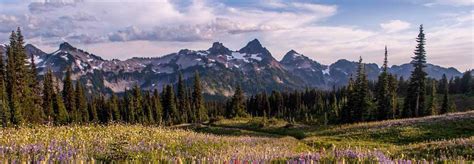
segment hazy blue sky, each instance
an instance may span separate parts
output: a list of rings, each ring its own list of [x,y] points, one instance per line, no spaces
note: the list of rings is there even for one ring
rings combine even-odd
[[[113,58],[124,59],[136,56],[159,56],[178,51],[183,48],[200,50],[209,48],[213,42],[218,41],[235,50],[244,46],[248,41],[257,38],[268,48],[277,59],[281,59],[286,52],[292,49],[304,54],[321,63],[328,64],[342,58],[356,61],[360,55],[366,61],[380,64],[383,58],[383,47],[388,45],[390,64],[399,64],[409,62],[416,44],[415,40],[420,23],[424,25],[427,39],[427,50],[428,62],[444,66],[454,66],[462,71],[474,67],[474,33],[473,29],[474,1],[470,0],[296,0],[292,1],[274,0],[221,0],[102,0],[0,0],[0,43],[6,43],[10,31],[18,26],[23,28],[28,42],[50,52],[56,50],[60,42],[67,41],[73,45],[109,59]]]

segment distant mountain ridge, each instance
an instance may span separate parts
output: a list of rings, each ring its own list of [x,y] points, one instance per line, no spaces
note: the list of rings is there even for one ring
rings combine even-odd
[[[59,49],[51,53],[46,53],[30,44],[24,46],[29,56],[34,55],[40,76],[49,68],[60,77],[68,67],[72,67],[75,80],[81,80],[91,91],[95,91],[108,93],[113,92],[122,92],[136,84],[140,85],[143,89],[161,89],[165,84],[176,83],[178,74],[182,73],[188,85],[192,85],[191,78],[196,71],[200,72],[205,94],[219,96],[231,96],[236,86],[240,84],[246,93],[251,94],[263,91],[303,89],[309,87],[315,87],[323,89],[328,89],[346,85],[350,76],[356,73],[357,62],[341,59],[330,65],[324,65],[292,49],[278,62],[272,55],[258,40],[254,39],[242,48],[236,51],[230,50],[221,43],[215,42],[208,50],[193,50],[183,49],[177,52],[159,57],[146,58],[136,57],[125,60],[106,60],[98,56],[75,47],[66,42],[59,45]],[[430,77],[440,79],[443,73],[449,77],[462,76],[461,72],[453,68],[445,68],[427,63],[426,71]],[[407,79],[410,75],[413,66],[409,64],[395,65],[389,68],[389,72]],[[370,63],[365,65],[366,72],[370,80],[376,80],[381,70],[377,64]],[[0,53],[5,54],[5,47],[0,45]]]

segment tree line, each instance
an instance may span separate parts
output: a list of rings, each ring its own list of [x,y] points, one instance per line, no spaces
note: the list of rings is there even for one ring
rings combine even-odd
[[[438,80],[427,78],[427,74],[423,69],[426,63],[425,38],[423,26],[420,26],[417,42],[412,63],[414,67],[410,79],[404,81],[403,77],[398,78],[394,75],[388,72],[388,54],[387,47],[385,47],[384,61],[382,66],[382,70],[376,82],[369,81],[366,74],[361,57],[355,77],[351,75],[348,85],[331,91],[323,91],[315,89],[307,89],[303,91],[286,91],[282,92],[274,91],[269,94],[264,92],[245,98],[244,94],[238,86],[233,97],[229,100],[221,111],[227,118],[252,116],[281,118],[293,122],[314,122],[322,124],[330,124],[349,123],[390,119],[416,117],[440,114],[457,111],[454,103],[449,100],[449,94],[473,94],[474,82],[472,79],[471,71],[466,71],[462,77],[456,77],[449,80],[443,74],[442,79]],[[440,100],[438,95],[442,95]]]
[[[444,74],[441,80],[429,79],[423,69],[426,63],[425,40],[422,25],[420,30],[412,63],[414,67],[410,79],[406,80],[402,77],[398,78],[387,71],[388,65],[388,52],[386,47],[381,73],[376,82],[368,80],[361,57],[355,76],[351,76],[347,86],[328,91],[309,88],[301,91],[273,91],[269,93],[264,92],[254,95],[246,96],[244,92],[240,86],[236,86],[233,96],[224,101],[206,101],[202,94],[202,88],[199,73],[195,73],[192,86],[187,86],[180,72],[176,85],[169,84],[164,86],[161,92],[157,90],[143,90],[137,85],[125,91],[123,96],[116,95],[90,94],[83,83],[79,80],[72,80],[73,73],[71,67],[66,70],[63,77],[57,77],[49,68],[44,74],[39,80],[34,56],[28,56],[24,48],[24,38],[19,28],[11,33],[10,40],[6,53],[6,60],[0,54],[0,117],[3,127],[30,124],[49,124],[56,125],[121,122],[135,124],[161,125],[166,126],[184,123],[201,123],[223,117],[231,118],[238,117],[252,117],[279,118],[294,122],[302,122],[326,124],[334,124],[424,116],[444,113],[455,111],[455,106],[449,100],[449,95],[461,93],[468,94],[474,91],[474,81],[469,70],[463,76],[449,79]]]
[[[100,94],[87,94],[85,87],[78,79],[75,83],[72,79],[72,69],[68,67],[63,78],[57,78],[49,68],[43,76],[42,83],[37,79],[38,75],[33,55],[28,57],[24,45],[24,38],[19,27],[16,31],[12,31],[9,44],[6,48],[7,60],[0,55],[0,119],[3,127],[30,124],[51,124],[55,125],[120,122],[165,125],[171,125],[183,123],[196,123],[208,121],[208,114],[202,93],[202,89],[198,72],[194,76],[194,84],[192,88],[185,86],[182,74],[180,74],[176,92],[173,85],[165,85],[161,93],[157,90],[149,91],[144,91],[137,85],[125,92],[125,96],[119,97],[114,94],[107,96]],[[62,88],[59,87],[62,79]]]

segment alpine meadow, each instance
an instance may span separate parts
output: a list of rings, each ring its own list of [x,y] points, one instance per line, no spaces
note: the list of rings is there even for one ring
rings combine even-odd
[[[235,164],[258,163],[286,163],[290,164],[327,163],[474,163],[474,63],[473,2],[469,0],[422,0],[418,1],[398,0],[337,1],[321,0],[150,0],[126,1],[62,0],[0,1],[0,163],[230,163]],[[235,48],[247,41],[242,48]]]

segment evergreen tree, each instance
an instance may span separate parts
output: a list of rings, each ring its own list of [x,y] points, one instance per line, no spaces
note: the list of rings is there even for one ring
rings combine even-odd
[[[33,109],[34,103],[32,91],[32,88],[30,88],[31,76],[31,72],[28,61],[28,57],[25,50],[24,46],[25,42],[20,27],[18,27],[16,32],[17,40],[15,48],[15,69],[17,76],[17,82],[19,94],[19,97],[21,101],[20,106],[20,110],[22,113],[22,117],[26,118],[29,121],[34,120],[36,112],[34,111],[37,109]]]
[[[372,109],[372,104],[371,102],[368,84],[367,76],[365,72],[365,67],[363,63],[362,62],[362,58],[360,58],[358,66],[357,74],[357,78],[355,82],[354,88],[355,94],[355,100],[353,108],[354,111],[353,116],[356,122],[363,121],[369,119],[367,115]]]
[[[355,90],[354,81],[351,74],[347,88],[347,101],[344,107],[343,106],[343,111],[341,115],[341,122],[346,123],[350,123],[354,121],[354,116],[353,118],[354,113],[354,109],[356,101],[357,96]],[[321,106],[322,106],[322,98],[318,101],[320,105]],[[319,107],[321,108],[323,107]]]
[[[30,121],[36,123],[43,123],[45,116],[44,111],[42,108],[41,88],[39,86],[39,82],[38,84],[37,77],[36,65],[33,54],[32,56],[31,54],[31,60],[30,64],[31,68],[29,88],[31,89],[31,94],[30,96],[32,100],[33,105],[32,110],[32,116],[33,116]]]
[[[56,87],[57,92],[54,93],[53,97],[53,107],[55,115],[54,119],[54,123],[58,125],[63,125],[68,123],[68,113],[67,111],[58,87]]]
[[[120,113],[119,110],[118,101],[119,101],[117,96],[114,94],[116,93],[112,93],[112,97],[111,95],[109,102],[109,107],[112,114],[111,120],[116,121],[120,121],[121,119]]]
[[[160,97],[157,89],[155,89],[153,93],[153,98],[152,96],[153,102],[152,106],[154,119],[156,124],[161,125],[163,122],[163,110]]]
[[[399,81],[398,79],[397,93],[399,96],[404,97],[406,96],[406,93],[408,89],[408,85],[404,78],[402,77],[404,76],[400,76]]]
[[[187,100],[186,89],[184,82],[182,73],[181,72],[179,73],[177,89],[178,90],[177,97],[177,102],[178,108],[181,114],[182,114],[181,117],[182,122],[189,122],[189,120],[188,116],[190,115],[191,111],[189,103]]]
[[[76,106],[74,94],[74,88],[73,83],[71,77],[72,70],[71,67],[68,67],[66,71],[65,76],[63,82],[63,86],[62,95],[64,102],[65,108],[66,106],[66,110],[69,114],[69,117],[71,122],[79,122],[80,120],[80,112],[79,114],[76,110]]]
[[[462,78],[461,77],[459,88],[460,86],[460,91],[465,94],[467,93],[471,93],[472,91],[471,85],[472,81],[472,78],[471,71],[466,71],[465,73],[464,71]]]
[[[441,79],[439,80],[438,85],[438,89],[437,87],[438,94],[444,94],[445,88],[447,84],[449,89],[449,82],[445,74],[443,74]]]
[[[195,113],[196,111],[196,117],[198,121],[199,122],[203,122],[207,120],[208,119],[207,112],[207,111],[204,105],[204,99],[202,94],[202,90],[199,73],[197,71],[195,72],[194,81],[193,102],[193,108]]]
[[[85,94],[85,92],[83,86],[79,80],[76,81],[75,97],[76,109],[80,115],[79,116],[81,117],[78,117],[79,121],[84,123],[89,121],[89,117],[87,101]]]
[[[396,118],[400,113],[399,109],[398,108],[398,97],[397,93],[398,87],[398,83],[397,79],[394,75],[390,74],[389,73],[388,80],[390,105],[391,110],[390,108],[389,118]]]
[[[152,105],[152,99],[149,91],[146,91],[144,95],[143,106],[144,113],[145,115],[145,119],[147,124],[153,124],[155,120],[154,120],[153,116]]]
[[[178,123],[179,119],[178,121],[179,114],[175,103],[176,103],[175,99],[174,90],[172,86],[171,85],[167,85],[163,94],[163,103],[164,119],[168,125],[172,125]]]
[[[282,117],[284,104],[283,103],[283,98],[281,93],[277,91],[272,91],[272,92],[269,99],[272,113],[270,113],[270,115],[278,117]]]
[[[376,96],[377,103],[377,109],[378,113],[377,114],[377,119],[380,120],[384,120],[390,117],[391,109],[392,111],[391,104],[391,97],[389,89],[389,75],[387,70],[388,68],[387,51],[387,47],[385,47],[385,52],[384,63],[382,67],[382,73],[379,75],[377,85],[377,98]]]
[[[247,115],[245,112],[245,104],[244,106],[245,97],[243,92],[240,86],[238,86],[237,85],[236,90],[231,100],[231,105],[228,109],[226,113],[226,114],[228,118],[241,117],[246,117]]]
[[[426,61],[425,42],[425,36],[422,25],[420,25],[419,33],[416,40],[418,44],[416,47],[412,63],[414,69],[411,74],[410,81],[404,106],[404,117],[417,117],[422,116],[426,114],[425,108],[426,80],[427,73],[422,69],[427,66],[425,66]]]
[[[449,104],[449,84],[448,82],[445,74],[443,74],[441,81],[442,84],[444,84],[444,87],[442,89],[443,94],[443,98],[442,105],[440,110],[440,114],[444,114],[448,112],[450,107]]]
[[[22,124],[24,120],[23,117],[21,105],[20,100],[22,100],[22,92],[25,87],[21,84],[22,78],[20,77],[22,72],[21,67],[22,62],[19,62],[18,59],[20,55],[19,54],[21,50],[18,45],[18,37],[16,32],[12,31],[10,38],[10,43],[7,47],[7,57],[8,55],[6,71],[7,93],[9,101],[10,115],[10,122],[15,125]]]
[[[98,105],[98,101],[96,97],[95,99],[94,95],[91,99],[91,101],[88,106],[89,115],[89,119],[91,119],[88,121],[95,123],[99,122],[98,111],[97,107]]]
[[[5,67],[3,57],[3,55],[0,55],[0,120],[3,128],[9,126],[10,122],[10,112],[8,98],[5,86]]]
[[[198,115],[196,113],[198,112],[194,112],[193,107],[194,109],[193,105],[192,100],[193,102],[193,93],[192,89],[188,87],[186,93],[186,102],[188,103],[184,104],[187,106],[188,112],[187,111],[188,117],[187,115],[189,122],[194,123],[198,122]]]
[[[135,121],[135,115],[136,111],[134,103],[134,99],[132,95],[129,91],[126,91],[125,101],[126,103],[126,121],[130,123],[134,123]]]
[[[134,122],[143,123],[145,118],[145,115],[143,110],[142,99],[142,95],[140,87],[137,85],[135,85],[132,90],[132,94],[133,108],[135,110],[133,114],[135,115],[134,118],[135,118]]]
[[[53,82],[53,77],[52,73],[50,69],[49,68],[47,72],[44,76],[43,85],[43,100],[42,107],[44,111],[45,115],[45,117],[48,123],[52,123],[53,122],[55,117],[54,106],[54,100],[55,98]]]
[[[260,103],[260,105],[258,106],[262,107],[258,109],[262,110],[265,114],[267,116],[269,116],[270,112],[270,105],[268,97],[266,93],[267,92],[264,92],[260,95],[263,95],[259,98],[261,98]]]

